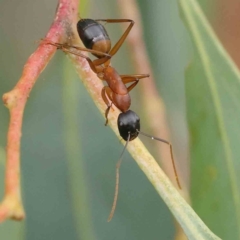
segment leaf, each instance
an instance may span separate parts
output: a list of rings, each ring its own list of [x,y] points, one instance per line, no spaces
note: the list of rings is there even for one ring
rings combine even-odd
[[[240,223],[240,178],[238,173],[240,169],[239,159],[240,155],[240,125],[240,74],[237,68],[224,49],[213,32],[198,4],[195,0],[179,0],[180,7],[187,26],[191,35],[194,47],[194,58],[186,73],[187,114],[190,133],[192,182],[191,191],[193,207],[199,215],[212,231],[224,239],[240,239],[240,233],[239,229]]]

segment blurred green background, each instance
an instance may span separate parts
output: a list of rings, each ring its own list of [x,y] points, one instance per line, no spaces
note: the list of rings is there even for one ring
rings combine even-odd
[[[174,222],[172,216],[151,185],[127,152],[124,157],[124,163],[121,169],[121,182],[118,203],[115,215],[111,222],[107,224],[107,218],[112,204],[115,182],[115,166],[121,151],[122,146],[109,127],[104,127],[104,120],[90,98],[65,55],[59,51],[41,75],[33,89],[27,104],[24,116],[21,149],[22,191],[27,218],[21,223],[8,221],[0,226],[0,239],[12,240],[17,239],[25,240],[76,239],[173,239],[175,234]],[[191,58],[191,46],[187,32],[179,16],[177,1],[164,1],[154,0],[148,1],[138,0],[144,28],[144,38],[150,58],[158,89],[165,102],[174,146],[175,154],[183,163],[180,167],[186,174],[189,168],[188,161],[188,138],[186,123],[184,83],[184,71]],[[22,68],[31,53],[35,50],[37,45],[35,41],[44,37],[53,20],[58,1],[0,0],[0,95],[12,89],[21,75]],[[91,0],[85,6],[81,17],[98,18],[119,18],[117,2],[108,0],[97,1]],[[1,196],[3,192],[4,164],[4,151],[9,117],[8,110],[0,103],[0,158]],[[114,58],[113,63],[121,73],[135,73],[125,44]],[[199,2],[213,23],[218,10],[215,1],[200,0]],[[107,26],[110,35],[115,42],[122,32],[121,26]],[[139,95],[136,88],[133,92],[133,108],[141,115],[141,107],[138,103]],[[146,133],[151,120],[145,116],[142,128]],[[149,140],[144,141],[150,146]]]

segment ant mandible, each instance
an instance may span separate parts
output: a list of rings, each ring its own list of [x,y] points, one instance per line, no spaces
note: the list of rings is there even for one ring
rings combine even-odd
[[[154,140],[160,141],[170,146],[171,159],[176,180],[179,188],[181,188],[174,161],[172,147],[171,143],[163,139],[149,135],[140,131],[140,119],[136,113],[129,109],[131,104],[131,99],[129,93],[137,84],[140,79],[148,77],[150,76],[147,74],[125,75],[119,75],[115,69],[109,65],[112,56],[115,55],[125,40],[134,24],[134,21],[129,19],[100,19],[96,20],[88,19],[82,19],[78,21],[77,26],[78,34],[86,48],[64,44],[50,42],[46,40],[47,44],[53,45],[62,50],[79,56],[85,58],[88,62],[91,68],[97,75],[100,79],[107,82],[108,86],[103,87],[101,95],[107,106],[105,113],[106,121],[105,126],[108,122],[108,114],[111,107],[112,103],[121,111],[118,118],[118,127],[120,135],[126,142],[116,167],[116,184],[113,205],[109,216],[108,221],[112,219],[116,206],[118,194],[119,178],[119,171],[122,160],[123,153],[127,147],[128,143],[136,138],[141,134]],[[130,24],[113,48],[111,48],[111,42],[106,30],[103,25],[99,23],[101,21],[111,23],[129,22]],[[90,58],[80,53],[73,52],[69,48],[75,49],[92,53],[92,54],[98,58],[92,61]],[[129,84],[130,82],[130,86],[126,87],[125,84]]]

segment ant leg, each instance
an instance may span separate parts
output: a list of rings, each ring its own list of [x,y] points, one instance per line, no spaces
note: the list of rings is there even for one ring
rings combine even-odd
[[[65,45],[64,47],[65,49],[69,48],[73,48],[77,50],[88,52],[92,53],[93,54],[99,54],[97,55],[103,54],[101,55],[105,56],[98,59],[93,60],[93,61],[91,60],[95,66],[98,66],[105,63],[106,62],[110,59],[111,59],[111,55],[110,55],[106,53],[95,50],[84,48],[76,46]],[[73,54],[78,55],[77,53],[70,52]],[[69,52],[71,51],[67,50],[65,50]]]
[[[88,62],[92,70],[96,73],[100,72],[95,68],[98,66],[105,63],[107,61],[112,57],[108,54],[94,50],[89,49],[76,46],[73,46],[65,44],[57,43],[49,41],[45,39],[41,40],[47,44],[55,46],[59,49],[64,50],[62,51],[67,52],[75,55],[78,56],[85,58]],[[101,54],[105,57],[99,58],[101,59],[96,59],[92,61],[91,59],[83,54],[76,52],[70,50],[69,48],[73,48],[82,51],[89,52],[95,54]]]
[[[61,43],[53,42],[47,39],[41,39],[41,43],[42,41],[43,43],[55,46],[59,49],[65,48],[66,49],[73,48],[80,51],[88,52],[94,54],[102,55],[102,59],[104,57],[108,59],[112,58],[111,57],[110,54],[95,50],[82,47],[79,46],[69,45],[65,43]]]
[[[107,108],[105,112],[105,116],[106,120],[105,125],[106,127],[108,123],[108,116],[110,109],[112,105],[112,92],[110,88],[106,86],[104,87],[103,88],[101,92],[101,95],[104,101],[107,106]],[[111,103],[109,102],[111,101]],[[110,98],[110,101],[109,100]]]
[[[109,56],[97,59],[93,60],[93,64],[96,66],[98,66],[106,63],[111,57],[110,54]]]
[[[138,83],[140,79],[144,78],[149,77],[149,74],[138,74],[134,75],[120,75],[121,78],[124,84],[132,83],[131,85],[127,87],[128,92],[130,92]]]
[[[86,59],[89,64],[90,67],[94,73],[98,74],[99,71],[97,69],[95,65],[91,59],[83,54],[79,53],[76,53],[70,50],[65,48],[65,47],[60,48],[65,52],[67,52],[73,54],[77,56],[79,56],[85,59]]]
[[[110,23],[121,23],[126,22],[130,23],[129,25],[123,34],[117,42],[112,48],[109,53],[109,55],[114,56],[122,45],[132,28],[134,24],[134,21],[130,19],[98,19],[94,21],[100,21]],[[107,67],[110,63],[110,60],[108,60],[105,64]]]
[[[109,106],[107,108],[105,112],[105,116],[106,120],[105,125],[106,127],[108,123],[108,116],[110,109],[112,105],[112,101]]]

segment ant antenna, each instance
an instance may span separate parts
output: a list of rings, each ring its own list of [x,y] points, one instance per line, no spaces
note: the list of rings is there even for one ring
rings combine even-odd
[[[174,171],[176,181],[179,188],[180,189],[182,189],[180,183],[177,172],[174,159],[173,155],[172,144],[169,142],[163,139],[152,136],[142,132],[138,130],[137,131],[137,132],[143,135],[152,139],[152,140],[156,140],[164,143],[168,145],[169,145],[171,157],[173,169]]]
[[[130,132],[128,132],[128,137],[126,143],[118,161],[116,165],[116,180],[115,189],[114,198],[112,206],[111,211],[107,220],[109,223],[113,217],[116,207],[117,203],[119,187],[119,172],[122,161],[122,158],[125,151],[130,140]]]

